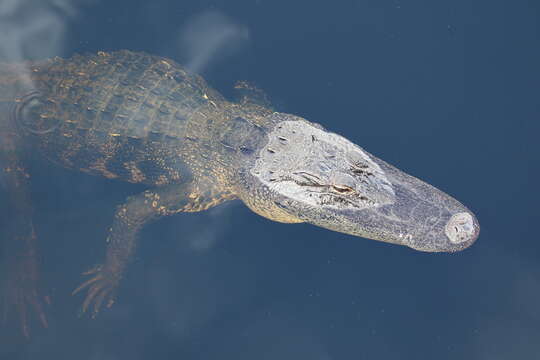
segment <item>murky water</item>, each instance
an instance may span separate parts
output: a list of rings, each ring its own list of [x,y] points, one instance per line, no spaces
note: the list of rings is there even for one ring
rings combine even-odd
[[[171,58],[200,72],[212,86],[228,97],[236,80],[249,80],[265,90],[279,110],[303,116],[349,138],[377,156],[455,196],[477,214],[482,228],[480,238],[471,248],[457,254],[426,254],[401,247],[327,231],[313,226],[279,224],[257,216],[239,203],[226,204],[204,213],[173,216],[144,228],[137,257],[122,283],[115,306],[93,319],[76,317],[83,296],[71,296],[71,291],[80,284],[82,272],[103,258],[106,233],[117,205],[145,187],[79,174],[32,159],[32,194],[35,211],[35,226],[42,254],[42,279],[52,304],[46,308],[50,328],[44,330],[33,318],[30,339],[22,339],[12,318],[1,331],[0,354],[1,359],[144,359],[151,358],[212,359],[533,359],[540,356],[540,247],[537,234],[539,155],[538,149],[540,64],[538,4],[528,1],[489,0],[448,2],[379,0],[327,2],[298,1],[138,1],[0,0],[0,61],[9,62],[119,49],[137,50]],[[11,211],[3,206],[2,223],[9,223]],[[3,262],[11,255],[3,251]]]

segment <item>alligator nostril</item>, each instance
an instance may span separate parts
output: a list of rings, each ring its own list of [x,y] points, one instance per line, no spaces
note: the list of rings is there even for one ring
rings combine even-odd
[[[471,240],[475,235],[475,229],[473,217],[469,213],[465,212],[461,212],[453,215],[450,219],[446,225],[445,230],[446,235],[452,243],[456,243],[457,244]]]

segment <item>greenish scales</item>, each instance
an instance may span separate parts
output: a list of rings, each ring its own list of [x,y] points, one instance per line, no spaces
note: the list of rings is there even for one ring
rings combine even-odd
[[[4,306],[16,308],[25,320],[27,307],[33,308],[46,324],[39,295],[36,290],[38,276],[31,203],[28,191],[30,177],[24,162],[26,152],[39,153],[49,160],[64,167],[109,178],[148,185],[148,190],[130,197],[117,208],[106,242],[107,252],[102,264],[86,272],[87,278],[73,293],[87,292],[82,309],[96,314],[102,306],[110,306],[115,298],[115,292],[136,249],[138,234],[144,225],[163,216],[184,212],[202,211],[229,200],[239,199],[255,212],[272,220],[288,223],[305,222],[347,234],[408,246],[417,250],[434,252],[463,250],[474,242],[479,234],[479,223],[470,211],[452,197],[382,161],[346,139],[300,117],[274,111],[261,92],[245,83],[236,85],[243,96],[240,102],[230,102],[212,88],[199,76],[188,71],[171,60],[141,53],[119,51],[92,55],[0,66],[0,106],[4,116],[0,125],[1,177],[13,215],[14,232],[4,241],[13,261],[11,276],[6,283],[12,287],[2,293]]]

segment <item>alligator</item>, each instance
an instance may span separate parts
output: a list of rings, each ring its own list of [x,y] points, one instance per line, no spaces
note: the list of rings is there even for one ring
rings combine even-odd
[[[116,210],[106,241],[106,256],[102,263],[83,273],[87,278],[72,293],[86,292],[81,311],[95,315],[104,307],[110,307],[115,300],[118,285],[135,253],[140,229],[150,222],[171,214],[202,211],[237,198],[259,215],[281,223],[308,223],[342,233],[402,245],[426,252],[457,252],[470,246],[479,236],[479,224],[473,213],[455,199],[428,184],[397,169],[341,136],[298,116],[275,111],[262,92],[243,81],[236,86],[241,95],[238,101],[229,101],[206,83],[204,79],[169,59],[138,52],[123,50],[13,64],[0,65],[0,113],[4,115],[0,124],[0,177],[12,216],[13,233],[4,234],[5,262],[11,264],[7,284],[12,288],[3,290],[3,307],[16,308],[26,333],[26,311],[36,312],[46,327],[42,298],[37,291],[38,266],[31,200],[29,195],[30,175],[24,162],[30,154],[40,154],[43,158],[67,168],[98,176],[147,185],[147,191],[129,197]]]

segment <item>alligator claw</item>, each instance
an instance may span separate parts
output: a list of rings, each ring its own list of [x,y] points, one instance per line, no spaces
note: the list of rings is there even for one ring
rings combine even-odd
[[[92,318],[95,318],[99,312],[103,304],[108,308],[112,306],[115,300],[115,294],[119,279],[112,272],[108,271],[101,265],[98,265],[93,268],[83,273],[83,275],[93,275],[92,277],[84,282],[71,293],[74,295],[86,289],[87,289],[87,294],[79,313],[80,317],[91,309],[91,313]]]

